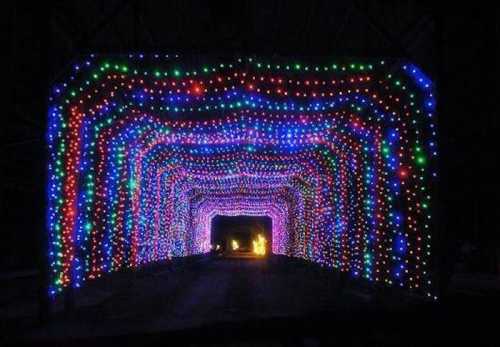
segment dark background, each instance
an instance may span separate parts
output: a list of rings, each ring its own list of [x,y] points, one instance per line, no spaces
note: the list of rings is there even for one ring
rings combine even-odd
[[[272,218],[265,216],[247,216],[243,215],[239,216],[224,216],[218,215],[213,218],[211,228],[211,241],[212,245],[218,244],[225,249],[228,240],[236,239],[239,243],[240,247],[246,248],[250,251],[252,251],[252,241],[256,238],[258,234],[262,234],[266,238],[267,242],[266,246],[268,250],[272,250]]]
[[[35,6],[33,1],[21,0],[2,3],[2,14],[7,40],[2,74],[5,97],[1,127],[0,271],[35,269],[40,264],[39,259],[45,224],[45,182],[46,166],[45,137],[48,87],[65,76],[65,68],[84,54],[99,53],[149,52],[231,56],[238,54],[300,58],[305,60],[312,57],[357,57],[365,59],[386,57],[412,60],[437,82],[441,165],[435,253],[439,256],[439,269],[445,278],[458,269],[456,262],[461,262],[462,270],[473,272],[498,273],[499,264],[498,193],[497,151],[498,121],[498,12],[487,2],[456,2],[447,6],[432,5],[422,1],[267,1],[138,1],[45,1],[43,7]],[[462,251],[464,246],[470,247],[469,253]]]

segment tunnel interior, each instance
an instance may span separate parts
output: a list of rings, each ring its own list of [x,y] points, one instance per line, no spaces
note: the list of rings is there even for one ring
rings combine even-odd
[[[91,56],[73,66],[67,79],[55,84],[51,90],[47,142],[49,150],[47,228],[50,295],[57,295],[69,287],[79,288],[86,282],[123,269],[137,269],[147,264],[211,252],[212,243],[212,221],[216,216],[258,218],[265,216],[271,219],[270,253],[300,258],[369,282],[401,287],[428,297],[435,297],[431,250],[433,227],[433,198],[437,180],[437,149],[435,119],[436,99],[432,82],[418,67],[410,63],[383,60],[366,62],[349,61],[301,63],[277,57],[270,60],[249,57],[215,61],[167,55],[130,55],[124,56]]]
[[[231,244],[233,240],[237,242],[238,250],[250,254],[255,253],[253,250],[253,241],[257,242],[260,234],[265,240],[265,255],[269,255],[272,250],[272,218],[265,216],[229,216],[217,215],[212,219],[211,232],[211,244],[216,247],[218,244],[223,253],[231,252],[233,248]]]

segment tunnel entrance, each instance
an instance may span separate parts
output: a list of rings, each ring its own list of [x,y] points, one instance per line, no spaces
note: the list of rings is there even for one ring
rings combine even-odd
[[[217,215],[212,219],[211,230],[211,242],[213,251],[221,256],[243,258],[265,257],[272,252],[272,218],[265,216],[229,216]]]

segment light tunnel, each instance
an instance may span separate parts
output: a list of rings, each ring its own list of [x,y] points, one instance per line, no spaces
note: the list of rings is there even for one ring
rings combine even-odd
[[[273,253],[302,258],[371,282],[400,287],[428,297],[435,297],[431,251],[432,246],[434,197],[437,183],[437,154],[434,86],[414,64],[396,61],[350,62],[306,64],[276,59],[238,58],[210,64],[202,59],[182,59],[174,55],[131,55],[125,56],[92,56],[72,66],[65,80],[51,89],[47,140],[49,152],[47,225],[50,280],[49,293],[54,296],[70,287],[81,287],[85,282],[125,268],[137,268],[145,264],[209,252],[210,246],[210,224],[215,215],[269,216],[273,222]]]

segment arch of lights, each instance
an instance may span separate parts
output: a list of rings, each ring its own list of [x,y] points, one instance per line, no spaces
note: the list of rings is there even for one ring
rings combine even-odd
[[[204,199],[191,209],[195,213],[192,219],[193,223],[193,229],[198,228],[198,233],[199,237],[205,239],[205,244],[209,243],[212,220],[216,215],[231,216],[247,215],[250,216],[267,216],[271,218],[272,222],[272,252],[275,254],[291,255],[294,249],[292,245],[294,235],[297,236],[298,226],[292,225],[290,220],[291,214],[287,212],[292,210],[288,203],[277,198],[273,191],[266,190],[266,195],[257,197],[255,196],[250,197],[240,191],[230,196],[226,197],[218,195],[215,199]]]
[[[434,88],[432,83],[414,64],[397,62],[307,64],[244,58],[213,64],[202,64],[167,55],[132,55],[125,56],[92,56],[74,66],[66,81],[55,85],[51,90],[47,139],[49,152],[47,225],[49,238],[50,294],[55,295],[70,286],[79,287],[86,281],[123,268],[134,268],[147,263],[207,252],[210,246],[210,224],[215,214],[271,216],[273,222],[273,252],[306,259],[370,281],[399,286],[434,298],[435,289],[430,268],[432,199],[437,179],[437,155]]]

